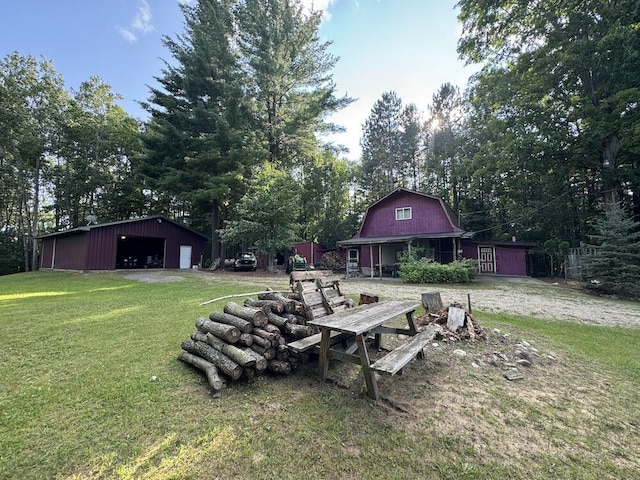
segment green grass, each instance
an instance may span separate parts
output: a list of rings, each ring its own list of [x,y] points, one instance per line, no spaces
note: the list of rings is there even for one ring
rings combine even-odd
[[[127,479],[276,478],[530,478],[635,478],[632,459],[635,447],[622,442],[617,455],[622,462],[613,464],[609,453],[597,453],[609,434],[628,435],[628,428],[617,421],[638,412],[625,389],[617,412],[593,434],[593,456],[582,458],[532,455],[512,461],[502,455],[499,442],[490,446],[495,456],[480,452],[469,431],[440,431],[436,425],[447,418],[436,413],[432,407],[441,404],[442,389],[423,380],[447,369],[428,362],[400,377],[392,377],[386,387],[405,388],[418,407],[407,417],[330,383],[321,384],[311,369],[285,378],[261,377],[252,383],[240,382],[224,390],[220,399],[211,398],[204,377],[176,360],[182,340],[188,339],[197,318],[222,308],[223,302],[199,307],[200,302],[216,297],[256,289],[228,280],[186,274],[183,281],[164,283],[142,283],[113,274],[38,272],[0,277],[0,479],[83,478]],[[536,332],[588,358],[590,363],[635,386],[638,379],[637,347],[640,331],[570,325],[509,316],[485,315],[490,325],[510,324],[525,331]],[[487,426],[510,434],[501,416],[519,406],[496,382],[471,373],[450,388],[459,392],[475,382],[489,382],[485,390],[497,407],[487,404]],[[560,409],[525,409],[530,421],[547,420],[552,425],[566,413]],[[559,429],[553,432],[561,443],[573,437]],[[466,408],[473,409],[473,397]]]
[[[640,330],[620,327],[612,328],[590,325],[579,324],[503,314],[496,314],[481,312],[476,315],[482,318],[484,327],[499,327],[506,324],[523,330],[537,333],[552,339],[557,343],[602,365],[617,370],[636,382],[640,382]]]

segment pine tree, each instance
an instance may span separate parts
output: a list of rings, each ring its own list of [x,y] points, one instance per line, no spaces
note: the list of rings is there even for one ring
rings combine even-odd
[[[604,294],[613,294],[625,297],[640,297],[640,234],[637,224],[618,203],[607,207],[604,215],[597,223],[596,227],[597,233],[590,236],[593,242],[594,252],[583,257],[582,264],[581,283],[584,288]]]

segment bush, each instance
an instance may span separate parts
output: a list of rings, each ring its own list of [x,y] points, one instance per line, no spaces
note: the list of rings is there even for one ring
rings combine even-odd
[[[442,264],[426,259],[417,259],[405,258],[400,262],[399,275],[404,283],[469,283],[475,278],[476,272],[476,265],[475,261],[466,259],[457,261],[447,264]]]

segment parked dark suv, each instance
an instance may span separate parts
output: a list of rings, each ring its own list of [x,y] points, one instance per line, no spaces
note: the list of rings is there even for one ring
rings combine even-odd
[[[257,262],[256,258],[254,254],[250,252],[241,252],[236,255],[234,266],[234,271],[243,270],[247,270],[256,271],[257,267]]]

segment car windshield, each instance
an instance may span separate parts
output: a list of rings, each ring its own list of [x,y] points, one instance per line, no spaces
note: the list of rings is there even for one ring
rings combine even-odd
[[[242,254],[238,254],[238,258],[243,259],[249,259],[253,257],[253,254],[249,253],[240,253]]]

